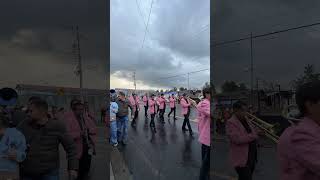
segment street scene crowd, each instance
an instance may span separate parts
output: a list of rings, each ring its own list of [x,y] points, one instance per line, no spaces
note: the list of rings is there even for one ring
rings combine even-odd
[[[157,129],[155,125],[156,122],[164,126],[166,124],[165,115],[166,106],[169,106],[170,111],[167,116],[168,122],[177,120],[176,115],[176,108],[178,104],[181,106],[181,114],[184,118],[184,120],[181,128],[182,132],[188,132],[190,136],[193,136],[193,131],[191,126],[189,117],[191,108],[195,108],[197,112],[197,119],[199,135],[199,147],[201,144],[202,160],[202,164],[199,173],[199,180],[209,180],[210,162],[210,142],[211,136],[210,127],[211,121],[210,102],[211,98],[210,87],[202,89],[202,100],[198,103],[190,98],[185,92],[179,96],[172,94],[167,99],[163,93],[156,94],[150,93],[145,93],[141,98],[135,93],[129,94],[129,98],[121,91],[110,90],[110,118],[105,120],[111,129],[110,132],[110,142],[114,147],[118,147],[120,144],[124,146],[128,143],[128,136],[129,118],[132,118],[131,127],[135,129],[141,105],[143,107],[144,115],[149,122],[149,125],[152,130],[152,133],[157,133]],[[130,108],[131,114],[128,112]],[[171,115],[173,116],[171,120]]]
[[[70,108],[66,111],[62,108],[52,107],[50,108],[46,100],[36,96],[30,97],[27,104],[22,107],[17,107],[16,101],[19,98],[14,89],[6,88],[0,89],[0,103],[1,107],[0,116],[0,180],[56,180],[60,179],[60,158],[59,153],[61,145],[66,153],[67,167],[68,175],[69,179],[78,180],[88,179],[92,158],[96,153],[96,145],[97,128],[95,119],[93,114],[89,109],[88,103],[84,102],[79,99],[73,99],[70,104]]]

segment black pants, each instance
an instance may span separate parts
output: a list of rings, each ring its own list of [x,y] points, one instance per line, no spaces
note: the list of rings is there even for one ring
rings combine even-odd
[[[164,117],[165,109],[160,109],[160,120],[163,121],[164,121]]]
[[[192,133],[192,129],[190,124],[189,115],[191,114],[187,113],[189,114],[184,115],[184,120],[183,124],[182,129],[186,129],[185,127],[187,124],[189,132]]]
[[[155,127],[155,121],[154,123],[155,114],[151,114],[151,116],[150,127]]]
[[[247,166],[245,167],[236,167],[235,169],[238,175],[238,180],[252,180],[252,176],[255,168],[255,163],[247,163]]]
[[[88,154],[88,150],[89,150],[88,146],[84,145],[83,149],[83,153],[82,156],[79,161],[78,179],[79,180],[86,180],[89,174],[91,165],[91,159],[92,159],[91,155]]]
[[[210,146],[205,146],[207,145],[202,144],[201,151],[202,149],[202,163],[200,171],[200,175],[199,180],[209,180],[210,178],[209,179],[210,165]]]
[[[168,115],[168,118],[170,116],[173,111],[174,115],[174,118],[176,118],[176,107],[172,108],[171,109],[171,110]]]
[[[136,124],[136,120],[138,116],[138,112],[139,112],[137,108],[136,111],[134,113],[134,117],[131,124]]]
[[[147,117],[148,106],[144,106],[145,110],[145,116]]]

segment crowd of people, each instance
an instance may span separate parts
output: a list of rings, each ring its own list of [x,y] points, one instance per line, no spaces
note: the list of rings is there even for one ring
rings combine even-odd
[[[87,103],[77,99],[71,100],[70,109],[64,113],[64,109],[54,107],[50,110],[47,102],[39,97],[31,97],[25,107],[8,110],[6,102],[1,98],[0,127],[0,180],[10,180],[58,180],[60,176],[60,150],[59,146],[61,145],[65,151],[68,164],[67,168],[69,179],[78,180],[83,180],[88,178],[89,174],[92,156],[96,155],[96,142],[97,130],[96,121],[93,114],[89,111]]]
[[[140,105],[144,107],[144,114],[147,119],[150,117],[149,125],[153,133],[157,132],[155,124],[155,119],[157,116],[160,124],[165,124],[165,118],[164,116],[166,108],[166,104],[168,103],[170,107],[170,111],[167,116],[170,122],[170,117],[173,113],[173,120],[177,121],[176,112],[177,103],[179,100],[181,107],[181,114],[185,117],[182,126],[182,131],[184,132],[188,131],[191,137],[193,133],[189,118],[192,105],[197,111],[198,118],[199,141],[201,143],[202,161],[199,180],[209,180],[210,162],[210,125],[211,121],[210,110],[210,88],[206,88],[202,90],[204,99],[196,105],[185,93],[178,99],[173,93],[168,99],[162,94],[158,95],[152,94],[148,95],[146,92],[142,98],[142,103],[140,103],[140,99],[138,95],[134,93],[128,97],[126,97],[125,93],[121,91],[117,92],[114,90],[110,90],[110,115],[109,119],[110,129],[110,143],[116,148],[119,144],[126,145],[128,140],[129,108],[131,111],[131,117],[132,119],[131,126],[136,129],[137,120],[140,109]]]

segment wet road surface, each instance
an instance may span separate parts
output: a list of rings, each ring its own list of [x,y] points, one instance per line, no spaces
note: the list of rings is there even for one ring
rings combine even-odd
[[[226,180],[237,179],[237,175],[234,169],[230,166],[229,155],[229,145],[225,136],[221,136],[213,141],[212,157],[211,165],[212,175],[212,179],[217,180]],[[258,161],[253,177],[254,180],[274,180],[278,179],[278,172],[276,156],[276,145],[266,138],[262,138],[257,142],[263,146],[258,148]]]
[[[167,113],[169,113],[169,107],[166,111],[165,118],[166,123],[163,126],[156,118],[155,121],[157,132],[156,134],[152,133],[149,125],[150,119],[146,119],[144,115],[144,108],[141,106],[136,128],[129,127],[129,142],[125,147],[121,146],[118,147],[123,154],[129,168],[133,180],[167,180],[176,179],[193,180],[198,179],[201,160],[201,146],[198,142],[197,124],[195,122],[190,122],[194,133],[193,137],[190,137],[188,132],[184,133],[181,131],[183,120],[180,109],[178,105],[176,114],[178,118],[174,124],[172,113],[170,123],[168,122]],[[193,109],[190,118],[190,119],[195,121],[196,114]]]
[[[98,127],[98,134],[96,148],[96,156],[93,156],[91,164],[90,179],[88,180],[105,180],[110,178],[110,161],[109,152],[111,151],[111,147],[108,143],[106,136],[106,128],[100,127]],[[67,165],[66,156],[65,152],[61,146],[60,148],[60,163],[61,161],[60,174],[61,180],[68,180]]]

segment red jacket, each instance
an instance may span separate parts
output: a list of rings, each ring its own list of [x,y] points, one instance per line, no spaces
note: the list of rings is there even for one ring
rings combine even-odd
[[[76,145],[77,151],[77,155],[78,159],[80,159],[82,155],[83,151],[83,144],[81,134],[81,129],[79,125],[78,121],[75,116],[72,110],[64,114],[64,119],[66,123],[68,133],[73,139]],[[85,124],[89,131],[89,135],[93,142],[93,144],[94,146],[96,142],[97,132],[97,128],[95,122],[90,118],[86,118],[88,117],[84,116]]]
[[[165,98],[161,97],[159,99],[158,97],[159,109],[163,110],[165,106],[166,101]]]
[[[230,160],[233,167],[242,167],[246,166],[246,163],[248,159],[249,143],[257,139],[258,137],[257,133],[253,125],[248,121],[248,123],[251,129],[252,129],[252,133],[248,134],[246,130],[243,126],[242,124],[234,114],[227,122],[226,125],[226,129],[230,142]]]
[[[149,107],[149,112],[150,114],[154,114],[155,113],[155,109],[156,101],[151,99],[150,98],[148,103]]]
[[[176,99],[174,97],[170,97],[169,99],[170,103],[170,108],[174,108],[175,107]]]
[[[181,103],[182,111],[182,115],[186,115],[188,113],[188,109],[191,105],[191,104],[189,101],[187,104],[187,102],[183,97],[180,102]]]
[[[286,129],[284,133],[281,136],[278,143],[278,157],[280,169],[280,180],[320,180],[320,126],[314,121],[308,118],[304,118],[297,126],[292,126]]]
[[[208,99],[204,99],[197,105],[198,117],[197,115],[198,122],[199,138],[199,142],[208,146],[210,146],[211,133],[210,132],[210,123],[211,119],[210,112],[210,102]]]

